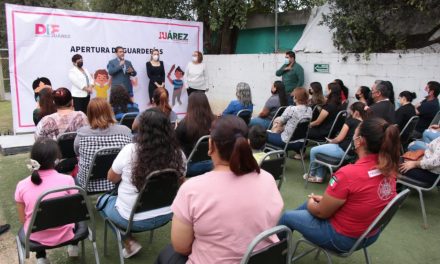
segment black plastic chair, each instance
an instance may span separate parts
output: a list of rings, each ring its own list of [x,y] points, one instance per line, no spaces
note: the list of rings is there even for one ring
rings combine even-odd
[[[40,195],[35,205],[33,214],[26,232],[22,227],[16,237],[16,241],[18,253],[19,263],[24,264],[24,259],[29,257],[29,251],[37,251],[61,247],[74,243],[81,242],[82,252],[82,260],[84,263],[85,257],[84,240],[88,238],[92,243],[96,263],[100,264],[96,243],[94,215],[84,190],[78,186],[72,186],[49,190]],[[75,234],[72,240],[53,246],[48,246],[29,240],[32,233],[56,227],[60,227],[70,223],[75,223]],[[47,198],[50,194],[66,191],[69,190],[77,190],[79,193],[52,198]]]
[[[121,149],[120,147],[104,147],[106,148],[99,149],[94,155],[92,159],[86,179],[84,189],[90,194],[101,193],[99,192],[88,192],[88,188],[90,181],[100,180],[107,179],[107,174],[113,163],[113,162],[119,153]]]
[[[280,189],[283,182],[284,181],[285,165],[286,160],[285,153],[283,150],[275,150],[267,153],[262,159],[260,164],[260,168],[272,174],[272,175],[277,182],[278,180],[278,189]]]
[[[193,163],[207,161],[211,160],[211,158],[208,154],[209,146],[209,140],[210,136],[209,135],[205,135],[200,138],[194,146],[191,152],[188,157],[187,162],[188,164]],[[187,177],[192,177],[200,175],[206,172],[207,171],[204,172],[200,171],[199,173],[192,175],[187,174]]]
[[[316,257],[318,257],[320,252],[324,252],[327,258],[327,263],[332,263],[331,255],[333,255],[344,258],[351,256],[353,252],[358,250],[363,249],[365,258],[367,264],[371,263],[371,261],[366,247],[362,244],[365,238],[373,231],[378,230],[382,233],[384,229],[392,219],[395,214],[400,207],[408,196],[409,194],[409,189],[401,192],[388,203],[388,204],[369,226],[365,232],[358,238],[352,248],[348,252],[344,253],[340,253],[336,252],[326,249],[322,248],[303,238],[299,239],[295,245],[293,253],[292,264],[296,261],[314,251],[318,250]],[[301,243],[307,244],[313,247],[313,248],[295,257],[295,254],[298,248]]]
[[[137,196],[136,201],[131,211],[127,227],[121,227],[114,223],[109,218],[104,218],[105,222],[104,233],[104,254],[107,255],[107,227],[110,225],[115,232],[117,239],[120,259],[120,263],[124,263],[124,260],[122,250],[122,235],[126,235],[135,232],[137,233],[142,232],[150,231],[150,243],[152,243],[154,230],[134,231],[132,229],[133,219],[135,214],[165,207],[171,205],[177,193],[179,186],[179,181],[181,174],[177,170],[171,169],[165,169],[163,170],[158,170],[150,173],[146,178],[146,183]]]
[[[246,251],[240,263],[241,264],[289,264],[292,254],[292,232],[288,227],[281,225],[282,226],[277,226],[262,232],[251,242]],[[271,236],[276,235],[281,233],[284,233],[286,237],[277,242],[257,251],[254,251],[258,244],[266,240]]]
[[[247,109],[244,109],[240,110],[237,114],[237,116],[241,118],[248,126],[252,117],[252,111]]]
[[[348,117],[348,113],[346,110],[343,110],[339,111],[331,127],[327,136],[327,138],[332,138],[336,137],[338,133],[339,133],[343,126],[347,117]],[[318,140],[308,139],[309,142],[314,143],[317,145],[325,144],[328,142],[325,140]]]
[[[138,112],[128,112],[130,113],[125,113],[121,118],[119,122],[120,125],[122,125],[126,126],[131,129],[132,129],[132,124],[133,126],[134,121],[139,114]]]
[[[401,149],[402,154],[406,151],[407,147],[410,142],[411,138],[411,136],[415,130],[416,127],[419,120],[419,116],[412,116],[408,121],[400,133],[400,137]]]
[[[288,107],[286,106],[280,106],[274,115],[267,129],[270,130],[272,127],[275,119],[283,114],[285,110]]]
[[[65,133],[59,134],[57,138],[57,142],[61,151],[62,159],[73,158],[77,157],[76,156],[74,149],[74,141],[78,133],[74,132],[67,132]]]

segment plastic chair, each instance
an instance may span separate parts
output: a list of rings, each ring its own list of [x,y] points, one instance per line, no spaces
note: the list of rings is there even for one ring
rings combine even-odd
[[[62,159],[75,158],[76,158],[76,154],[74,150],[74,141],[78,133],[74,132],[67,132],[65,133],[59,134],[57,138],[57,142],[61,152],[62,158]]]
[[[266,263],[275,264],[289,264],[292,253],[292,232],[288,227],[281,225],[282,226],[277,226],[262,232],[255,238],[253,240],[248,247],[240,263],[241,264],[268,264]],[[269,239],[269,237],[281,233],[285,233],[286,237],[283,239],[264,248],[254,252],[255,247],[262,242]]]
[[[250,121],[252,117],[252,111],[247,109],[243,109],[239,111],[236,115],[242,119],[243,119],[243,121],[247,124],[245,125],[249,125]]]
[[[18,253],[19,263],[24,264],[24,259],[29,257],[29,251],[37,251],[61,247],[77,242],[81,242],[82,262],[84,263],[85,259],[84,240],[88,238],[92,243],[96,263],[100,264],[96,243],[95,224],[93,211],[85,192],[81,187],[75,186],[67,187],[49,190],[40,195],[35,205],[33,214],[26,232],[22,227],[16,237],[16,241]],[[75,223],[74,239],[54,246],[47,246],[30,240],[31,233],[62,226]],[[77,190],[79,193],[52,198],[46,198],[51,194],[68,190]]]
[[[95,194],[101,192],[88,192],[88,188],[90,181],[101,180],[107,180],[107,174],[113,163],[113,162],[119,153],[121,149],[120,147],[106,147],[98,150],[94,155],[92,159],[86,179],[84,188],[88,194]]]
[[[122,125],[126,126],[131,129],[134,121],[139,114],[138,112],[128,112],[130,113],[125,113],[121,118],[119,122],[120,125]]]
[[[314,251],[318,250],[316,257],[318,257],[320,252],[324,252],[327,258],[327,263],[332,263],[331,255],[332,255],[344,258],[351,256],[353,252],[358,250],[363,249],[365,259],[367,264],[372,263],[368,253],[367,248],[362,244],[364,239],[373,231],[378,230],[382,232],[384,229],[392,219],[395,214],[400,207],[408,196],[409,194],[409,189],[401,192],[388,203],[388,204],[370,225],[364,233],[357,239],[355,243],[349,251],[344,253],[335,252],[327,249],[322,248],[303,238],[299,239],[295,245],[293,253],[292,263],[293,263],[308,254]],[[313,247],[313,248],[295,257],[295,254],[298,248],[301,243],[307,244]]]
[[[262,159],[260,164],[260,168],[270,173],[278,183],[278,189],[280,189],[283,182],[284,181],[285,165],[286,160],[285,153],[283,150],[273,150],[275,151],[268,152]]]
[[[348,115],[348,113],[346,110],[342,110],[340,111],[339,111],[331,127],[327,136],[327,138],[333,138],[339,133],[343,126]],[[318,140],[308,139],[308,141],[313,143],[317,145],[325,144],[328,142],[324,140],[325,141]]]
[[[413,133],[416,127],[419,120],[419,116],[412,116],[408,121],[400,133],[401,150],[402,154],[405,152],[406,148],[409,143],[411,136]]]
[[[269,131],[272,127],[275,119],[283,114],[285,110],[288,107],[286,106],[280,106],[275,113],[268,127],[268,129]]]

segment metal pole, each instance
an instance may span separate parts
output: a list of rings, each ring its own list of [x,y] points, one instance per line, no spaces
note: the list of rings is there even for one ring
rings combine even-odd
[[[275,28],[274,39],[275,37],[274,44],[274,52],[277,53],[278,51],[278,0],[275,0],[275,25],[274,30]]]
[[[4,100],[6,99],[5,96],[4,76],[3,75],[3,61],[0,54],[0,100]]]

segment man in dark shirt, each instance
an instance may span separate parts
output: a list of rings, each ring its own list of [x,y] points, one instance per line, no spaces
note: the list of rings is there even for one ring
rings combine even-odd
[[[439,101],[437,97],[440,93],[440,83],[435,81],[431,81],[427,83],[427,84],[424,90],[426,91],[427,95],[426,97],[420,104],[416,105],[416,112],[420,118],[416,127],[416,131],[422,134],[424,130],[428,128],[432,120],[439,110]]]
[[[390,102],[389,97],[389,90],[384,82],[380,82],[372,86],[371,92],[374,103],[370,106],[369,110],[370,116],[379,117],[384,119],[391,124],[395,124],[395,109],[394,105]]]

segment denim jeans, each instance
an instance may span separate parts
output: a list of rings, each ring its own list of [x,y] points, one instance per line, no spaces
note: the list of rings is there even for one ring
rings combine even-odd
[[[318,154],[324,154],[333,157],[337,158],[341,158],[344,154],[344,150],[340,148],[341,147],[337,144],[331,144],[329,143],[311,148],[310,153],[310,166],[314,165],[310,169],[310,175],[312,175],[320,178],[324,178],[325,174],[325,167],[321,165],[316,163],[312,163],[316,158],[317,153]]]
[[[259,125],[265,128],[266,129],[268,129],[269,125],[270,125],[271,119],[267,120],[269,119],[258,117],[254,117],[256,118],[252,118],[249,124],[249,126],[258,125]]]
[[[277,146],[283,149],[286,143],[282,140],[281,135],[280,133],[267,132],[267,142],[273,145]],[[296,142],[294,143],[290,143],[288,146],[287,150],[293,150],[297,152],[299,152],[302,147],[303,147],[304,143],[305,142]]]
[[[434,132],[429,129],[426,129],[423,133],[422,139],[423,141],[418,140],[413,142],[409,144],[408,149],[408,150],[412,151],[419,150],[426,150],[427,148],[427,144],[428,144],[435,139],[440,136],[440,132]]]
[[[207,160],[203,161],[197,162],[192,162],[187,164],[187,168],[186,177],[191,177],[201,175],[212,170],[213,169],[213,165],[212,160]]]
[[[321,219],[317,218],[308,212],[307,207],[307,203],[305,203],[295,210],[285,212],[279,221],[278,225],[285,225],[294,231],[296,230],[304,236],[309,241],[325,249],[328,249],[339,253],[348,252],[358,239],[345,236],[336,232],[330,223],[328,219]],[[368,246],[375,242],[379,236],[380,232],[379,232],[365,239],[363,243],[362,242],[359,247]]]
[[[152,230],[165,224],[169,222],[174,214],[170,213],[169,214],[157,216],[152,218],[137,221],[133,221],[131,229],[133,231],[145,231]],[[122,217],[117,210],[115,206],[117,196],[110,196],[107,203],[103,209],[99,212],[102,216],[107,218],[120,227],[126,228],[128,225],[128,220]],[[101,204],[106,200],[105,196],[109,196],[108,194],[104,194],[100,199],[98,204],[96,206],[99,208]]]

